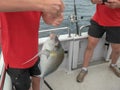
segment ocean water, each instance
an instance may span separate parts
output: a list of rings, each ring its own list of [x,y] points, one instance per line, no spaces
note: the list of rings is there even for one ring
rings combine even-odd
[[[75,0],[76,9],[77,13],[77,19],[78,25],[79,27],[83,25],[87,25],[90,24],[89,22],[91,18],[95,11],[95,5],[91,3],[91,0]],[[61,24],[61,25],[57,27],[53,27],[49,25],[46,25],[43,20],[42,21],[41,19],[40,30],[44,30],[49,29],[63,27],[69,27],[71,29],[71,33],[76,33],[76,24],[71,22],[70,17],[72,14],[73,16],[75,12],[74,11],[74,0],[63,0],[63,1],[65,5],[64,16],[64,20]],[[65,30],[63,32],[62,30],[58,33],[62,34],[67,33]],[[48,35],[43,33],[39,35],[41,36],[39,37],[44,37],[42,36]]]

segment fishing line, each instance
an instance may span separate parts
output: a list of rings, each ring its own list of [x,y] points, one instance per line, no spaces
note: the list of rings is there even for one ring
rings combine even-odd
[[[74,11],[75,17],[76,23],[75,21],[76,25],[76,34],[79,35],[79,28],[77,16],[77,12],[75,0],[74,1]]]

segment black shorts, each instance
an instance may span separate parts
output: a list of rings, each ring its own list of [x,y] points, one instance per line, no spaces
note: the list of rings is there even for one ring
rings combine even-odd
[[[39,67],[40,57],[33,67],[27,69],[23,69],[9,68],[8,67],[7,72],[11,78],[12,82],[12,84],[16,89],[17,90],[29,90],[31,81],[30,78],[30,76],[39,76],[41,73]]]
[[[96,21],[91,20],[91,25],[88,31],[88,34],[93,37],[97,38],[101,38],[106,31],[106,40],[111,43],[113,43],[120,44],[120,26],[116,27],[106,27],[102,26],[95,22]]]

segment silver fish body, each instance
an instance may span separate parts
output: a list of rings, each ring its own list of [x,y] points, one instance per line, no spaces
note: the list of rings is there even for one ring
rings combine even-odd
[[[64,58],[64,49],[63,49],[61,44],[60,41],[59,41],[57,36],[53,37],[55,38],[49,38],[43,45],[41,54],[40,59],[40,63],[41,75],[39,76],[44,77],[55,71],[60,65],[62,62]]]

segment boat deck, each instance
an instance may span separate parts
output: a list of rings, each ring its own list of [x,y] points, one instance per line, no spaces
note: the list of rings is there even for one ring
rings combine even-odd
[[[50,75],[45,78],[45,79],[53,89],[54,90],[120,90],[120,78],[115,75],[114,74],[110,69],[109,67],[109,63],[110,62],[96,65],[89,66],[88,71],[89,69],[89,71],[86,77],[82,83],[77,83],[76,81],[76,77],[78,74],[80,70],[80,69],[75,70],[70,73],[68,73],[63,70],[59,70],[59,69]],[[40,90],[49,90],[47,86],[42,82],[41,81],[41,85],[42,89]],[[120,62],[119,61],[118,66],[120,66]]]

